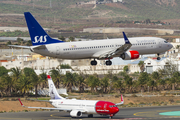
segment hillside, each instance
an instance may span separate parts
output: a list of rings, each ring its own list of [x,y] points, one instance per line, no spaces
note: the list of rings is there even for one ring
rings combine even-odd
[[[115,23],[120,20],[144,20],[148,19],[155,20],[162,20],[179,24],[180,14],[179,15],[180,7],[180,1],[178,0],[123,0],[123,3],[114,3],[96,4],[98,5],[92,4],[78,4],[81,2],[88,3],[86,2],[92,0],[51,0],[51,4],[49,0],[16,0],[12,1],[8,0],[0,0],[0,26],[26,26],[23,16],[12,15],[13,14],[22,14],[26,11],[31,12],[39,20],[42,25],[46,25],[46,27],[51,27],[55,28],[57,25],[57,29],[62,28],[67,29],[71,28],[72,29],[90,26],[102,26],[105,24]],[[12,14],[9,16],[4,16],[4,14]]]

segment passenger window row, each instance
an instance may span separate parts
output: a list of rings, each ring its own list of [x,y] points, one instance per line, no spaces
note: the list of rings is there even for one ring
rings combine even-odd
[[[108,45],[104,46],[100,46],[86,47],[81,47],[73,48],[69,48],[63,49],[64,51],[75,50],[89,49],[103,48],[115,47],[113,46],[115,45]],[[132,44],[133,46],[137,45],[135,46],[140,45],[144,45],[157,44],[154,42],[152,43],[144,43]],[[116,47],[120,47],[123,45],[116,45]]]

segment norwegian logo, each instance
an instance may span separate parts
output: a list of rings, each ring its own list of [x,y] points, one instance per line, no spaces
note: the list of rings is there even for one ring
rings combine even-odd
[[[38,37],[40,36],[35,36],[34,38],[35,42],[34,40],[33,43],[43,43],[47,42],[47,35],[43,36]]]

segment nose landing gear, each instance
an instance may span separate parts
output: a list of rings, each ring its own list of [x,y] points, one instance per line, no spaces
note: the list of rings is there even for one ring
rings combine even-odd
[[[157,60],[158,60],[162,59],[159,57],[159,53],[156,55],[158,55]]]
[[[109,114],[109,119],[112,119],[114,115],[112,113],[110,116]]]

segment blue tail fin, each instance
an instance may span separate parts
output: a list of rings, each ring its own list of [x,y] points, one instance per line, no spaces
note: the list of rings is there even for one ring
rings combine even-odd
[[[29,32],[33,46],[38,45],[43,45],[48,44],[57,43],[64,42],[59,40],[53,39],[44,31],[44,30],[32,15],[30,12],[25,12],[24,14],[26,21],[29,31]]]

